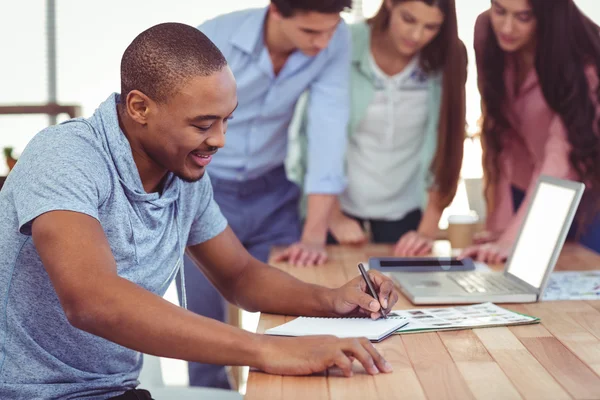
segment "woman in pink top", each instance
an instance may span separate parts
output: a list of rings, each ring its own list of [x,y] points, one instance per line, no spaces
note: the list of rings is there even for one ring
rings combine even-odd
[[[493,263],[505,260],[516,237],[539,176],[546,175],[585,182],[587,189],[578,213],[576,236],[581,243],[600,253],[600,219],[598,215],[600,184],[600,146],[597,114],[599,92],[598,88],[600,64],[600,29],[578,9],[572,0],[491,0],[491,9],[478,16],[475,29],[475,49],[484,116],[482,134],[487,185],[488,212],[487,231],[479,237],[481,244],[466,250],[463,255]]]

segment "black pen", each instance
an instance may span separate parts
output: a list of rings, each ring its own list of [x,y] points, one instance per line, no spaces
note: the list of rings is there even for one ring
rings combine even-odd
[[[362,263],[359,263],[358,266],[360,272],[362,276],[366,283],[368,289],[372,297],[374,298],[379,302],[380,306],[380,312],[384,319],[388,318],[383,307],[379,301],[377,294],[369,277]]]

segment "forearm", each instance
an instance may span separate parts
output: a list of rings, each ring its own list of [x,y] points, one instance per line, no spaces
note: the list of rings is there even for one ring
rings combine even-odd
[[[246,310],[288,315],[323,316],[333,316],[332,290],[324,287],[305,283],[280,270],[252,259],[253,265],[248,267],[240,276],[236,285],[236,294],[235,298],[238,305]]]
[[[443,207],[440,206],[439,197],[438,193],[434,191],[429,192],[429,197],[428,202],[417,231],[421,234],[428,237],[435,239],[438,233],[439,229],[439,221],[442,215],[443,211]]]
[[[226,365],[258,365],[259,337],[243,330],[200,316],[174,305],[154,294],[125,279],[118,277],[109,277],[95,288],[89,289],[86,301],[79,304],[76,313],[77,317],[71,321],[78,328],[134,350],[159,356],[197,362]]]
[[[512,218],[506,229],[503,231],[497,241],[506,244],[511,244],[515,241],[520,227],[525,217],[527,206],[526,204],[521,204],[521,206],[517,212]]]
[[[338,219],[339,219],[346,216],[345,215],[342,210],[340,205],[339,196],[335,196],[332,204],[331,211],[329,217],[328,226],[331,227],[331,223],[332,224]]]
[[[328,227],[331,215],[334,210],[335,205],[337,201],[337,195],[321,194],[308,194],[307,215],[302,236],[302,242],[311,243],[325,243],[327,237]]]

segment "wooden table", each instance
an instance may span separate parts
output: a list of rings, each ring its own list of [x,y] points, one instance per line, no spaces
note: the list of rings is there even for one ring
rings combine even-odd
[[[369,376],[355,361],[355,375],[347,379],[332,371],[317,376],[299,377],[277,376],[255,371],[250,371],[246,399],[311,399],[433,399],[600,399],[600,301],[559,301],[517,305],[505,305],[506,308],[540,317],[543,323],[526,326],[486,328],[460,331],[436,332],[406,335],[395,335],[375,346],[394,367],[394,373]],[[299,268],[277,265],[282,269],[305,281],[336,288],[358,274],[356,263],[367,260],[369,256],[390,254],[390,247],[372,245],[361,248],[335,247],[330,248],[330,263],[323,267]],[[579,270],[600,269],[600,256],[577,245],[566,244],[556,268],[558,270]],[[259,332],[293,319],[292,317],[262,314],[258,328]],[[416,308],[403,296],[394,308],[399,309]],[[447,246],[437,242],[435,254],[447,256]]]

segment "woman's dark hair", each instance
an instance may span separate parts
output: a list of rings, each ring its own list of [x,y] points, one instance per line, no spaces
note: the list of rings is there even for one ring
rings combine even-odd
[[[352,5],[352,0],[271,0],[271,3],[274,4],[282,15],[287,18],[293,16],[295,12],[301,11],[302,12],[317,12],[327,14],[339,13],[347,9],[350,9]]]
[[[596,118],[596,107],[591,97],[600,98],[600,87],[592,94],[584,70],[585,66],[594,66],[597,74],[600,69],[600,28],[581,12],[572,0],[529,0],[537,23],[535,59],[535,67],[544,97],[550,108],[559,115],[568,133],[568,140],[571,146],[570,163],[580,178],[588,187],[578,218],[582,227],[598,209],[600,190],[600,142],[598,136],[600,126]],[[499,170],[498,159],[502,150],[503,134],[510,125],[505,113],[506,86],[504,79],[505,55],[500,47],[490,24],[487,34],[483,56],[484,73],[482,98],[484,113],[482,132],[484,152],[484,169],[486,173],[488,201],[491,197],[489,188],[498,180]]]
[[[420,53],[421,68],[427,73],[443,72],[442,94],[438,132],[437,149],[430,168],[434,178],[433,186],[440,194],[441,207],[445,207],[450,204],[455,195],[462,164],[463,150],[466,128],[465,115],[466,111],[465,98],[465,88],[467,69],[467,55],[465,46],[458,37],[456,12],[454,0],[391,0],[393,6],[410,1],[421,1],[430,6],[434,6],[440,9],[444,16],[444,20],[439,33]],[[391,15],[391,11],[384,2],[375,16],[368,21],[374,32],[384,32],[389,28]]]

